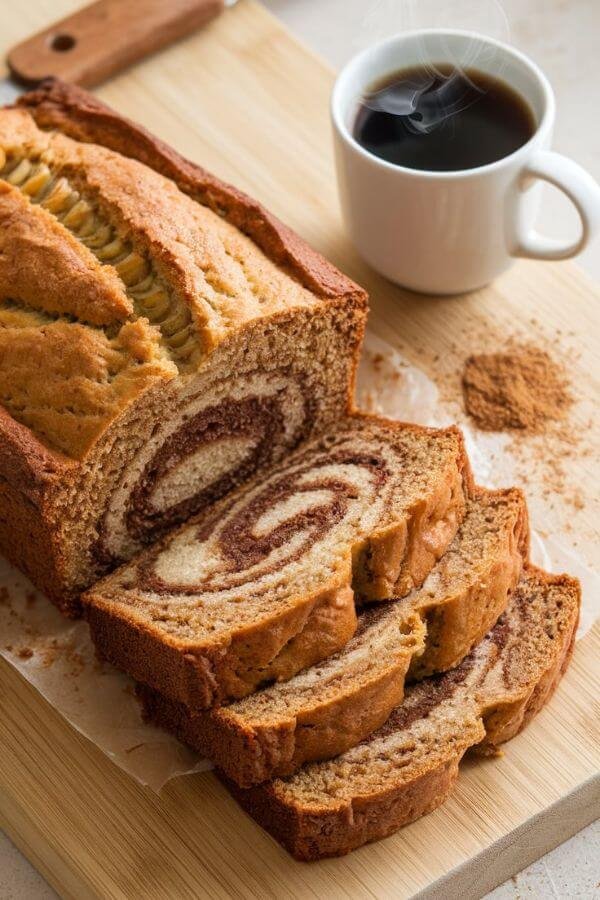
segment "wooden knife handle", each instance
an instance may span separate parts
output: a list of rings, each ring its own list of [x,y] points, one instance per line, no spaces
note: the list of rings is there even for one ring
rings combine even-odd
[[[203,25],[223,10],[225,0],[99,0],[14,47],[8,54],[7,62],[12,74],[20,81],[29,85],[34,84],[46,77],[53,76],[86,87],[94,86],[125,68],[132,63],[158,50]]]

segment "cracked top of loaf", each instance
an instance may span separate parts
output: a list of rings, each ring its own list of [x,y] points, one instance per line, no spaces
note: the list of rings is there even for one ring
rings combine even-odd
[[[21,99],[20,108],[0,109],[0,403],[49,448],[80,460],[122,410],[150,386],[195,373],[215,346],[250,323],[295,309],[317,308],[329,299],[342,298],[364,305],[364,293],[250,199],[209,175],[81,90],[52,81]]]

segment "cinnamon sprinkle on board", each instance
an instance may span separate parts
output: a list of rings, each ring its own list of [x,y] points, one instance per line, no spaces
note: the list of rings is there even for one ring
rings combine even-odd
[[[548,422],[563,420],[573,402],[563,367],[553,360],[545,350],[531,345],[517,345],[502,352],[471,355],[466,361],[462,375],[462,381],[466,411],[480,429],[488,431],[504,431],[517,429],[533,434],[542,432]]]

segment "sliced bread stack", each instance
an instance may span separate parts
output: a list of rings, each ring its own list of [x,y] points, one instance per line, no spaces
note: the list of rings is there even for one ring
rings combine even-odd
[[[566,668],[571,655],[579,609],[579,583],[565,576],[551,576],[528,567],[501,619],[460,666],[441,676],[434,676],[409,688],[403,702],[394,710],[384,725],[361,743],[334,759],[308,765],[291,777],[244,789],[229,780],[227,786],[245,809],[298,859],[311,860],[344,854],[360,845],[386,836],[439,806],[447,797],[456,780],[461,759],[470,748],[488,753],[518,733],[548,700]]]
[[[528,566],[527,507],[519,490],[489,491],[474,487],[459,431],[432,430],[356,413],[214,505],[99,583],[83,599],[98,652],[136,678],[144,715],[208,756],[241,804],[300,860],[339,854],[389,833],[442,803],[455,779],[460,759],[469,748],[492,746],[512,736],[544,703],[568,662],[580,601],[576,583],[566,577],[553,579]]]
[[[242,787],[295,772],[306,761],[332,757],[355,745],[383,723],[402,700],[406,675],[444,670],[461,661],[505,609],[508,595],[518,582],[527,541],[527,532],[524,501],[518,491],[479,492],[468,503],[465,517],[445,556],[435,565],[421,588],[415,589],[403,599],[362,607],[354,636],[338,653],[284,681],[269,685],[247,697],[220,708],[193,712],[144,685],[138,688],[147,716],[208,756],[228,776]]]

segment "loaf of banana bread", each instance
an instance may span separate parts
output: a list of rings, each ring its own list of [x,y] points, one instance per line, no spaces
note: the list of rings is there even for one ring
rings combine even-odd
[[[18,107],[0,111],[0,549],[68,614],[77,614],[80,590],[170,527],[189,517],[344,414],[349,406],[366,313],[366,295],[253,200],[210,175],[81,90],[54,81],[23,97]]]

